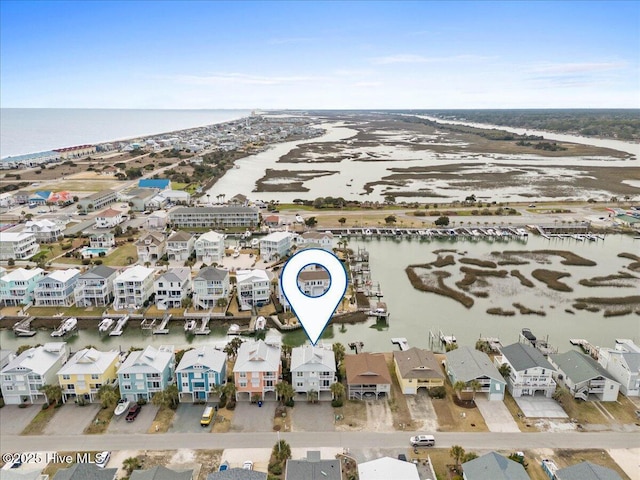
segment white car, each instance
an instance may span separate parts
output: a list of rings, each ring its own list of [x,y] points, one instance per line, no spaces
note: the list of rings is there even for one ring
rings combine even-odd
[[[250,460],[248,460],[243,463],[242,469],[247,470],[253,470],[253,462]]]
[[[95,465],[100,468],[105,468],[107,464],[110,459],[110,452],[108,451],[104,451],[97,453],[95,456]]]

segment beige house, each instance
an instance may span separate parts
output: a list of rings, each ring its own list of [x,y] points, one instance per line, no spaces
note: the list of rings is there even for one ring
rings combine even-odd
[[[445,382],[445,376],[433,352],[426,350],[414,347],[404,351],[397,351],[393,353],[395,370],[403,394],[416,394],[419,388],[428,388],[444,386]]]
[[[344,362],[347,380],[347,391],[349,399],[379,398],[390,394],[391,386],[391,377],[384,355],[380,353],[362,353],[354,355],[345,355]]]
[[[162,233],[150,232],[140,238],[136,243],[138,259],[139,263],[154,262],[160,259],[166,252],[167,244],[165,236]]]

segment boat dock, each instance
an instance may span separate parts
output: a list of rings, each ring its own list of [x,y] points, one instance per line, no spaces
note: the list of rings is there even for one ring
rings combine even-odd
[[[571,345],[578,346],[586,353],[596,360],[599,358],[599,348],[591,343],[585,339],[569,339],[569,342]]]
[[[496,353],[499,352],[503,345],[502,344],[499,338],[495,337],[483,337],[481,336],[478,341],[486,344],[492,352]]]
[[[30,337],[35,336],[37,332],[31,328],[31,323],[34,319],[34,317],[29,317],[14,324],[13,329],[15,336],[22,337]]]
[[[170,320],[172,315],[168,313],[166,313],[163,317],[160,324],[157,328],[153,329],[152,333],[155,335],[160,334],[167,334],[169,333],[169,329],[167,327],[168,323]],[[155,319],[154,322],[152,323],[155,323]]]
[[[553,347],[548,341],[548,339],[539,339],[527,328],[523,328],[519,336],[519,342],[522,343],[528,344],[539,350],[542,354],[546,356],[550,354],[557,353],[557,348]]]
[[[375,308],[373,308],[368,312],[368,316],[375,317],[380,320],[388,321],[390,315],[387,309],[387,306],[385,302],[381,302],[377,301],[375,305]]]
[[[392,338],[390,343],[398,345],[401,351],[405,351],[409,349],[409,345],[407,339],[402,337],[403,338]]]
[[[360,341],[356,342],[352,342],[348,344],[348,345],[350,349],[355,351],[355,354],[357,354],[361,353],[363,348],[364,348],[364,343]]]
[[[115,326],[111,332],[109,332],[110,337],[111,336],[121,336],[124,328],[129,319],[129,315],[125,315],[125,316],[120,317],[117,321]]]
[[[211,317],[207,315],[206,317],[201,318],[199,327],[197,327],[193,333],[195,333],[195,335],[207,335],[211,333],[211,331],[209,327],[210,318]]]
[[[568,225],[531,225],[528,227],[535,230],[544,238],[549,240],[554,239],[572,239],[578,241],[591,241],[604,240],[606,236],[590,232],[590,222],[581,222],[583,223]]]
[[[61,324],[51,333],[51,337],[63,337],[77,331],[77,319],[72,317],[71,318],[67,318],[61,322]]]

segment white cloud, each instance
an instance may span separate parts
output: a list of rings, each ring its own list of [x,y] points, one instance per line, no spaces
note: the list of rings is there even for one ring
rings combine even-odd
[[[192,85],[209,85],[232,84],[259,85],[281,85],[322,80],[320,77],[306,76],[274,76],[256,75],[240,73],[217,73],[209,75],[178,75],[171,78],[177,82]]]
[[[551,75],[569,75],[579,73],[599,72],[623,69],[627,66],[625,62],[587,62],[585,63],[554,63],[535,65],[531,68],[531,72]]]
[[[398,64],[402,63],[409,64],[431,63],[442,62],[478,62],[498,58],[496,57],[469,54],[455,55],[449,56],[427,57],[422,55],[414,54],[396,54],[394,55],[379,57],[375,57],[371,59],[372,63],[377,65]]]

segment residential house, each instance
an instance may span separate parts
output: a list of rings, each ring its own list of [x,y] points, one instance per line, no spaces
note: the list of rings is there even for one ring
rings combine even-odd
[[[462,464],[463,476],[463,480],[530,480],[529,476],[521,463],[516,462],[494,452],[491,452]]]
[[[333,234],[330,232],[326,232],[308,231],[297,236],[296,241],[299,248],[319,248],[331,252],[333,251]]]
[[[135,470],[130,474],[129,480],[194,480],[194,475],[193,470],[177,471],[161,466],[157,466],[152,468],[144,470]]]
[[[53,480],[116,480],[118,468],[100,468],[94,463],[84,463],[75,463],[68,468],[62,468],[55,473]]]
[[[79,146],[66,147],[53,150],[60,154],[60,159],[63,160],[70,159],[83,158],[91,155],[96,153],[96,147],[93,145],[77,145]]]
[[[104,248],[109,249],[115,246],[115,237],[113,233],[109,232],[104,232],[97,234],[92,234],[89,238],[90,248]]]
[[[614,380],[610,374],[596,361],[589,356],[576,351],[572,350],[561,354],[550,354],[549,359],[550,363],[556,368],[557,372],[555,376],[557,383],[568,388],[574,398],[585,400],[616,401],[620,387],[620,383]]]
[[[347,380],[347,394],[349,399],[362,399],[370,397],[380,398],[382,396],[389,396],[391,388],[391,378],[384,355],[380,353],[361,353],[354,355],[346,355],[344,361]]]
[[[122,211],[117,210],[109,208],[96,215],[95,219],[95,228],[113,228],[123,222],[124,220]]]
[[[227,470],[209,473],[206,480],[267,480],[267,473],[254,470],[248,470],[240,468],[229,468]]]
[[[168,216],[167,212],[162,210],[158,210],[153,212],[147,216],[147,228],[152,229],[160,230],[164,230],[168,222]]]
[[[210,398],[213,387],[217,385],[222,385],[226,383],[227,374],[226,367],[226,362],[227,358],[226,354],[210,345],[203,345],[191,350],[186,351],[175,370],[176,376],[176,381],[179,391],[180,401],[192,401],[190,402],[203,401],[208,402]]]
[[[7,260],[11,259],[18,260],[23,260],[33,257],[39,250],[39,244],[37,243],[35,234],[28,232],[3,232],[0,236],[0,260]]]
[[[307,451],[307,457],[302,459],[291,459],[287,460],[285,470],[285,480],[342,480],[342,472],[340,459],[335,458],[322,460],[320,451]]]
[[[222,263],[225,254],[224,235],[214,231],[210,231],[203,234],[195,240],[194,245],[196,253],[196,259],[207,264]]]
[[[506,378],[509,391],[513,397],[517,397],[529,395],[534,396],[540,392],[547,398],[552,397],[556,389],[556,384],[552,376],[557,372],[539,350],[531,345],[522,343],[515,343],[501,348],[501,356],[497,356],[494,361],[497,366],[504,364],[508,365],[509,374]]]
[[[37,242],[40,243],[50,243],[55,242],[62,238],[63,234],[63,230],[62,225],[44,218],[43,220],[27,221],[23,230],[24,233],[30,233],[34,234]]]
[[[248,199],[245,195],[241,194],[237,194],[231,198],[228,203],[231,205],[242,206],[247,206],[249,203]]]
[[[442,369],[433,352],[426,350],[413,347],[404,351],[397,351],[393,353],[394,363],[396,373],[401,389],[404,394],[409,394],[413,395],[417,394],[419,388],[426,388],[427,390],[434,387],[444,387],[445,379]]]
[[[289,232],[273,232],[262,238],[259,242],[260,255],[263,260],[267,262],[271,262],[285,257],[290,253],[292,244],[293,235]]]
[[[306,395],[307,399],[312,391],[316,393],[319,400],[332,400],[331,385],[337,381],[336,374],[336,362],[334,352],[330,347],[326,348],[321,346],[304,345],[292,349],[291,358],[291,365],[292,385],[296,393]]]
[[[37,191],[30,195],[28,201],[30,208],[41,206],[45,206],[51,194],[51,191]]]
[[[57,372],[67,360],[69,355],[66,343],[62,342],[51,342],[35,347],[29,348],[13,359],[0,371],[2,395],[6,404],[10,405],[17,404],[44,403],[48,401],[45,394],[40,389],[43,385],[52,384],[57,384]]]
[[[67,307],[75,304],[75,300],[74,291],[79,277],[81,273],[80,269],[72,268],[73,269],[59,270],[51,272],[39,281],[34,291],[34,304],[37,306],[50,306]]]
[[[229,271],[211,267],[202,268],[193,281],[193,306],[198,309],[210,309],[216,306],[219,299],[228,299],[230,291],[229,275]]]
[[[145,302],[150,298],[153,293],[153,279],[155,270],[151,268],[147,268],[137,264],[136,266],[129,268],[123,272],[114,279],[114,309],[119,310],[130,308],[138,309],[144,306]]]
[[[164,190],[171,189],[171,181],[168,179],[140,179],[138,183],[138,188],[151,188],[160,190]]]
[[[234,227],[254,227],[259,225],[259,210],[251,207],[231,206],[223,206],[221,207],[181,207],[174,210],[169,214],[169,223],[175,227],[180,228],[207,227],[211,228]]]
[[[264,340],[244,342],[239,348],[233,371],[236,388],[236,400],[251,400],[254,395],[259,396],[263,401],[270,392],[277,398],[275,386],[279,381],[282,372],[281,357],[281,347],[265,343]]]
[[[91,306],[102,307],[109,306],[112,302],[114,297],[113,290],[113,283],[118,273],[116,269],[103,265],[99,265],[81,274],[78,278],[74,291],[75,301],[76,305],[83,307],[87,307]]]
[[[598,359],[599,364],[617,381],[620,383],[620,391],[626,396],[640,396],[640,347],[629,339],[616,339],[614,348],[600,348]]]
[[[13,350],[5,349],[0,349],[0,371],[9,364],[9,362],[15,358],[16,358],[16,356]]]
[[[182,301],[187,298],[191,290],[191,269],[184,267],[170,269],[155,280],[154,285],[155,299],[156,305],[159,310],[163,310],[182,307]]]
[[[298,288],[306,295],[312,297],[319,297],[327,291],[331,283],[331,279],[327,270],[317,265],[311,265],[302,269],[299,273],[297,279]],[[286,297],[283,292],[280,284],[278,284],[278,296],[280,303],[284,306],[285,311],[289,311],[291,307]]]
[[[166,249],[169,260],[186,261],[194,250],[195,237],[188,233],[183,231],[179,231],[171,234],[167,240],[167,245]]]
[[[60,206],[67,206],[73,204],[73,195],[68,191],[60,191],[58,192],[53,192],[49,197],[47,203],[51,205],[54,204]]]
[[[49,476],[46,474],[42,474],[43,468],[41,467],[36,467],[36,470],[32,470],[24,471],[20,468],[15,469],[11,468],[7,464],[0,472],[0,480],[49,480]],[[5,468],[9,468],[8,470]]]
[[[191,196],[188,192],[180,190],[162,190],[149,201],[149,208],[154,209],[169,207],[173,205],[189,205],[191,202]]]
[[[139,262],[143,264],[147,262],[154,262],[160,259],[166,252],[167,243],[166,242],[166,238],[163,234],[156,232],[148,232],[140,238],[136,243],[138,259]]]
[[[136,212],[141,212],[147,210],[150,202],[157,194],[159,190],[152,188],[134,188],[127,191],[123,198],[126,198],[130,205],[132,210]]]
[[[622,478],[616,471],[584,460],[583,462],[557,470],[555,474],[554,480],[622,480]]]
[[[116,369],[120,356],[117,350],[102,352],[91,347],[82,349],[74,354],[64,366],[57,371],[58,382],[62,388],[64,402],[74,397],[77,401],[98,402],[97,394],[102,385],[116,385],[117,378]]]
[[[477,382],[478,386],[475,392],[487,393],[489,401],[503,401],[506,382],[495,366],[491,361],[488,355],[483,352],[477,350],[464,346],[446,353],[446,372],[453,386],[459,381],[463,382],[467,387],[463,390],[468,392],[473,390],[474,382]]]
[[[280,217],[276,215],[271,215],[264,218],[263,219],[263,224],[268,227],[273,228],[277,228],[280,224]]]
[[[144,350],[131,352],[117,371],[118,383],[121,397],[131,401],[145,400],[150,401],[155,393],[165,390],[174,380],[175,355],[173,346],[162,345],[158,348],[148,345]]]
[[[93,194],[79,200],[78,205],[83,212],[90,212],[102,209],[107,206],[117,201],[117,192],[110,190],[105,190]]]
[[[236,275],[237,297],[240,310],[250,310],[254,307],[261,307],[269,303],[270,299],[270,279],[266,270],[255,269],[253,270],[237,270]]]
[[[383,457],[374,460],[358,464],[358,470],[359,480],[421,480],[416,465],[410,462],[389,457]]]
[[[39,281],[43,279],[45,275],[44,270],[40,268],[26,269],[22,268],[18,268],[0,277],[0,303],[5,306],[11,306],[26,305],[33,302],[34,291]]]

